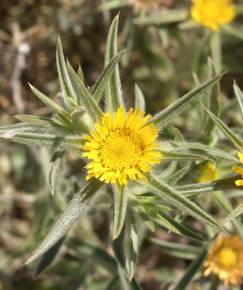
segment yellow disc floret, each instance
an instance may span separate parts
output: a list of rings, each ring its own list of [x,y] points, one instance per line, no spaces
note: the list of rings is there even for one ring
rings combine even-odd
[[[235,6],[233,4],[232,0],[193,0],[193,4],[191,9],[191,13],[192,17],[195,21],[199,23],[203,26],[212,30],[217,31],[222,25],[230,23],[235,18],[236,12]]]
[[[161,158],[161,154],[158,150],[158,145],[156,142],[158,135],[158,129],[152,124],[146,125],[146,123],[150,118],[149,114],[146,117],[142,111],[130,109],[126,115],[126,111],[121,106],[113,116],[109,113],[105,113],[100,123],[95,124],[95,129],[91,134],[85,136],[84,157],[88,158],[91,161],[87,164],[88,174],[87,179],[94,177],[105,183],[118,183],[122,185],[126,184],[130,178],[132,180],[141,179],[146,180],[145,173],[150,170],[152,165],[159,162]]]
[[[233,235],[227,237],[221,236],[217,239],[210,251],[206,262],[205,263],[205,273],[204,271],[205,276],[212,274],[216,275],[220,279],[226,284],[238,285],[242,282],[243,276],[243,242],[238,235]]]

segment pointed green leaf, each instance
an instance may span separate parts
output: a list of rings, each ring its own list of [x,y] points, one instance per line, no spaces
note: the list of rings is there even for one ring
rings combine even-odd
[[[81,81],[85,84],[84,76],[82,68],[80,64],[79,63],[78,70],[78,75]]]
[[[181,152],[192,150],[193,153],[194,151],[198,154],[202,155],[205,159],[209,158],[215,160],[221,158],[219,159],[224,159],[229,161],[238,162],[237,158],[234,157],[225,152],[224,151],[217,148],[213,148],[203,144],[199,143],[191,142],[192,143],[188,142],[168,141],[170,142],[161,142],[161,149],[163,153],[163,147],[166,150],[175,151],[173,152],[183,151]]]
[[[34,278],[38,277],[54,260],[60,249],[65,239],[66,238],[62,238],[56,243],[45,253],[43,255],[34,273]]]
[[[93,120],[95,122],[97,122],[102,116],[102,112],[97,103],[78,75],[71,66],[68,61],[67,65],[74,87],[76,93],[79,97],[80,101],[83,105],[87,112]]]
[[[90,206],[91,200],[96,191],[101,187],[101,183],[95,180],[91,180],[80,192],[76,193],[63,212],[42,242],[40,243],[28,259],[25,264],[27,264],[33,261],[45,253],[64,236],[77,221],[85,210]]]
[[[75,135],[68,135],[64,136],[60,135],[55,135],[52,133],[48,134],[43,132],[44,133],[26,132],[21,132],[13,130],[10,130],[0,134],[0,138],[6,139],[12,141],[23,144],[30,145],[37,145],[47,147],[55,148],[59,150],[65,150],[65,149],[73,151],[78,151],[82,150],[83,140],[81,136]]]
[[[107,111],[111,112],[115,112],[119,106],[124,106],[123,100],[122,97],[121,84],[118,63],[115,68],[115,70],[108,84],[108,88],[106,94],[107,101],[106,99],[106,101]],[[116,56],[117,56],[117,42],[118,26],[119,16],[117,15],[114,19],[110,27],[106,46],[105,65],[106,67],[110,61]]]
[[[110,60],[110,61],[105,67],[103,71],[98,79],[94,85],[94,86],[92,89],[93,95],[95,100],[98,102],[100,101],[106,88],[107,88],[107,84],[110,82],[111,78],[112,74],[113,75],[117,65],[121,57],[124,53],[124,51],[119,53],[114,57]]]
[[[53,126],[53,122],[50,118],[46,117],[39,116],[33,115],[16,115],[15,118],[20,121],[27,123],[34,126]]]
[[[129,3],[125,0],[109,0],[111,1],[101,2],[101,3],[98,8],[101,11],[106,11],[120,8],[124,6],[127,6],[128,4]]]
[[[233,208],[231,204],[227,198],[225,197],[223,193],[219,191],[214,191],[216,192],[212,192],[212,196],[213,198],[221,207],[227,214],[229,214],[233,212]],[[238,232],[241,237],[242,239],[243,237],[243,231],[242,224],[237,221],[233,217],[232,222],[235,228]]]
[[[241,188],[235,185],[235,181],[237,178],[237,176],[232,176],[234,177],[225,178],[205,183],[201,183],[189,184],[175,187],[176,190],[187,197],[192,198],[196,197],[203,193],[207,193],[218,190],[242,190]]]
[[[23,131],[30,132],[44,130],[46,131],[47,130],[46,126],[34,124],[30,124],[27,122],[23,122],[21,123],[17,123],[17,124],[1,126],[0,129],[0,136],[5,133],[10,132],[19,132]]]
[[[56,52],[56,59],[58,72],[59,80],[61,87],[61,89],[63,101],[66,107],[69,108],[71,104],[70,101],[71,97],[74,101],[78,102],[77,96],[73,87],[73,85],[70,77],[68,71],[66,63],[64,56],[62,45],[60,38],[58,37]]]
[[[33,86],[30,83],[29,85],[32,91],[38,99],[44,103],[46,105],[51,108],[56,112],[62,115],[66,116],[67,114],[63,108],[59,105],[53,101],[47,96],[45,95]]]
[[[184,161],[201,160],[210,160],[210,158],[204,155],[195,154],[188,152],[179,152],[175,150],[173,151],[166,151],[162,149],[161,152],[163,155],[163,159],[165,160]]]
[[[141,91],[140,87],[136,84],[135,85],[135,108],[137,108],[141,111],[144,112],[146,111],[145,98],[142,91]]]
[[[182,290],[187,289],[187,287],[192,280],[194,276],[199,270],[203,264],[204,261],[208,253],[208,246],[206,245],[201,251],[197,258],[192,262],[183,276],[176,285],[174,289],[175,290]]]
[[[134,20],[134,23],[138,25],[168,25],[174,23],[180,23],[178,22],[184,21],[188,19],[188,11],[185,9],[172,9],[170,10],[157,12],[149,14],[145,14],[138,17]]]
[[[189,106],[191,101],[209,88],[217,83],[222,76],[222,74],[220,75],[215,77],[211,79],[206,81],[197,87],[195,88],[185,95],[157,114],[147,122],[149,123],[153,123],[159,127],[161,128],[166,126],[170,122],[178,115],[184,111]]]
[[[181,244],[165,241],[161,239],[155,238],[151,238],[150,241],[155,244],[159,246],[162,251],[171,256],[176,257],[182,259],[194,260],[198,254],[200,252],[199,251],[198,247],[185,244]]]
[[[124,224],[126,216],[127,206],[127,200],[128,202],[127,196],[127,192],[124,187],[117,186],[114,191],[114,216],[113,235],[113,239],[116,239],[120,234]]]
[[[233,87],[235,95],[237,99],[238,103],[239,104],[242,116],[243,118],[243,93],[235,82],[234,83]]]
[[[237,150],[241,151],[243,147],[243,142],[229,127],[214,114],[205,108],[206,112],[208,113],[210,117],[215,123],[220,130],[221,131],[225,134],[236,148]]]
[[[231,210],[231,213],[225,218],[224,223],[225,223],[229,222],[243,214],[243,204],[238,205],[232,212]]]
[[[52,195],[54,196],[56,187],[56,183],[58,175],[58,174],[60,167],[62,159],[64,155],[65,151],[58,151],[56,152],[55,152],[51,160],[51,163],[50,168],[48,174],[48,184]]]
[[[192,216],[206,223],[219,230],[223,227],[216,221],[206,212],[202,209],[196,204],[190,200],[173,189],[165,183],[150,174],[147,178],[148,178],[148,183],[153,189],[157,190],[160,195],[161,195],[162,199],[166,200],[169,204],[175,205],[176,207],[180,208],[187,213]]]
[[[130,211],[128,211],[127,217],[127,221],[125,225],[125,243],[124,247],[125,257],[125,265],[127,274],[129,281],[131,281],[134,275],[136,268],[138,255],[139,247],[139,243],[137,229],[134,214]]]
[[[156,219],[156,223],[164,227],[168,230],[176,234],[187,237],[188,238],[200,241],[204,241],[208,239],[205,236],[198,232],[194,229],[190,227],[186,226],[181,223],[176,222],[174,218],[172,218],[168,215],[163,212],[161,212],[157,215]]]

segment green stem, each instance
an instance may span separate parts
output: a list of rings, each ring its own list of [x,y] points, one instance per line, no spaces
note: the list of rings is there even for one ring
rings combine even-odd
[[[222,69],[222,54],[221,37],[220,32],[214,32],[211,37],[210,42],[211,55],[213,60],[214,66],[215,64],[215,68],[216,74],[217,74],[221,73]]]

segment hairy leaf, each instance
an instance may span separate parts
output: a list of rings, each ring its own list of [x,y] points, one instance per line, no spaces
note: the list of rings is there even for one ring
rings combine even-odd
[[[192,90],[188,93],[157,114],[147,122],[149,123],[153,123],[159,127],[162,128],[166,126],[170,122],[178,115],[188,108],[189,104],[190,105],[191,100],[197,97],[202,93],[204,92],[212,86],[216,84],[222,76],[222,74],[211,79],[206,81],[197,87]]]
[[[121,84],[118,63],[115,68],[115,70],[108,84],[108,88],[106,92],[106,101],[107,111],[111,112],[115,112],[119,106],[124,106],[122,97]],[[119,16],[117,15],[112,22],[109,32],[106,46],[105,65],[106,67],[110,61],[115,57],[117,56],[117,42],[118,26]]]
[[[169,203],[174,205],[179,208],[180,208],[190,215],[200,220],[205,222],[215,228],[219,230],[223,227],[217,222],[206,212],[202,209],[196,204],[170,187],[165,183],[150,174],[147,178],[148,178],[148,182],[151,187],[158,191],[162,198],[169,202]]]
[[[96,192],[102,185],[95,180],[92,180],[81,190],[77,193],[76,193],[63,212],[42,242],[36,248],[28,259],[25,264],[27,264],[33,261],[42,255],[47,251],[63,237],[77,221],[85,210],[90,206],[91,199]]]

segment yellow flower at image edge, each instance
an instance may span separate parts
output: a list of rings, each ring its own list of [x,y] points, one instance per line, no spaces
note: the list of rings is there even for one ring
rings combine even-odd
[[[203,26],[212,30],[216,31],[223,25],[232,22],[235,17],[236,13],[236,10],[232,0],[193,0],[193,4],[191,10],[191,15],[194,20],[195,21],[199,23]]]
[[[241,175],[242,179],[234,181],[236,182],[234,183],[238,186],[243,186],[243,168],[239,166],[234,166],[233,169],[235,172]],[[240,153],[239,151],[238,156],[239,158],[241,163],[243,163],[243,153]]]
[[[150,119],[150,115],[145,116],[142,111],[130,109],[128,113],[126,113],[123,107],[120,107],[114,115],[114,116],[109,113],[104,114],[100,123],[96,123],[94,131],[84,137],[86,141],[84,145],[84,157],[88,158],[90,161],[87,165],[88,174],[87,179],[94,177],[105,183],[119,183],[121,186],[127,184],[128,180],[134,180],[139,179],[146,180],[145,175],[146,172],[150,171],[152,165],[160,162],[161,154],[158,150],[158,145],[156,141],[158,134],[157,128],[152,124],[145,124]]]
[[[205,267],[204,275],[207,276],[211,274],[215,275],[227,285],[231,284],[234,285],[240,285],[242,281],[243,277],[243,242],[238,235],[232,235],[226,237],[220,236],[216,241],[209,253],[206,261],[204,265]]]

